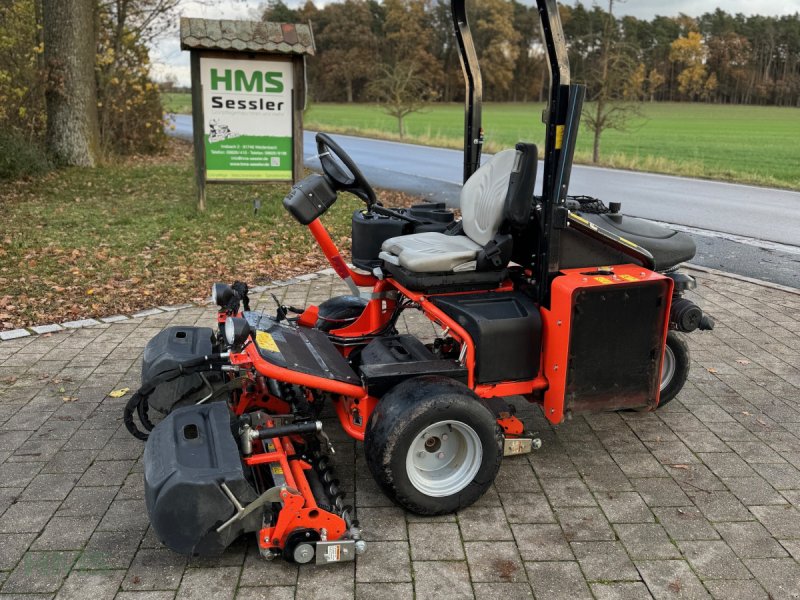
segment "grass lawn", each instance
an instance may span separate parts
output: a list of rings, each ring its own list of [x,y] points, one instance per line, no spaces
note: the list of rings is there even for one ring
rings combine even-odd
[[[639,170],[735,181],[800,189],[800,109],[748,106],[725,106],[677,103],[643,104],[644,119],[639,120],[629,132],[606,131],[601,142],[601,160],[604,165]],[[489,104],[484,105],[484,126],[488,151],[511,147],[520,140],[543,143],[544,128],[540,120],[543,104]],[[306,114],[306,127],[369,135],[395,137],[396,121],[373,105],[314,104]],[[436,106],[407,118],[408,140],[427,144],[462,148],[463,106],[458,104]],[[575,156],[578,162],[590,164],[592,136],[586,127],[581,127]]]
[[[281,202],[290,185],[231,185],[209,186],[207,212],[196,212],[190,144],[172,141],[170,155],[137,160],[121,166],[103,166],[93,169],[71,168],[29,182],[0,183],[0,206],[5,220],[0,235],[0,329],[129,312],[158,305],[181,303],[207,297],[212,282],[242,280],[255,285],[328,266],[306,228],[298,224],[285,211]],[[323,219],[342,249],[349,249],[351,212],[363,203],[346,193]],[[388,204],[407,204],[411,199],[398,194],[382,192]],[[262,199],[260,212],[254,216],[252,200]]]

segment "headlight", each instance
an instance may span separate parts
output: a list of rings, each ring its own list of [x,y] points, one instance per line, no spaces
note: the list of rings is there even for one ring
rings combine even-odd
[[[242,346],[247,340],[250,335],[250,327],[246,319],[235,317],[230,317],[226,319],[224,330],[226,342],[231,347],[236,348]]]
[[[229,285],[222,283],[215,283],[212,287],[211,297],[213,302],[220,307],[224,307],[228,305],[235,292]]]

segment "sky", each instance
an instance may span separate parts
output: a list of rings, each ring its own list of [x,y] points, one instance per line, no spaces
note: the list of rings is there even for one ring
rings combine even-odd
[[[674,16],[682,12],[690,16],[698,16],[707,12],[712,12],[720,6],[727,12],[733,14],[737,13],[771,15],[788,15],[800,13],[800,0],[713,0],[615,0],[614,11],[618,16],[629,15],[644,19],[650,19],[656,15]],[[170,75],[176,76],[180,85],[188,86],[190,82],[188,52],[181,52],[179,45],[177,29],[155,41],[151,49],[154,76],[159,81]],[[262,0],[185,0],[181,10],[182,16],[234,19],[257,19],[260,13],[259,8],[266,3]],[[607,8],[607,0],[596,2],[589,0],[583,0],[584,6],[590,6],[595,3]],[[299,5],[305,0],[285,0],[290,7]],[[316,0],[317,6],[324,6],[329,0]],[[526,4],[533,4],[534,0],[520,0]],[[575,0],[569,0],[568,4],[575,4]]]

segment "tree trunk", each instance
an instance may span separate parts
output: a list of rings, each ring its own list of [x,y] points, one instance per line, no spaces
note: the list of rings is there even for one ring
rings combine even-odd
[[[47,146],[58,165],[94,166],[99,148],[99,132],[95,72],[96,26],[93,0],[42,0],[45,66],[47,71],[47,84],[45,94],[47,118]]]
[[[353,101],[353,86],[352,81],[350,78],[346,79],[346,85],[347,103],[352,103]]]
[[[404,121],[404,117],[402,116],[398,116],[398,121],[399,135],[401,139],[404,138],[405,134]]]

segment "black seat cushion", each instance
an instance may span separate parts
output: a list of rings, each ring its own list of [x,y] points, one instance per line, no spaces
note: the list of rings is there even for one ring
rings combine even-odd
[[[411,290],[426,293],[436,293],[487,290],[496,288],[508,278],[508,270],[454,272],[428,273],[413,272],[397,265],[385,263],[384,268],[401,285]]]

